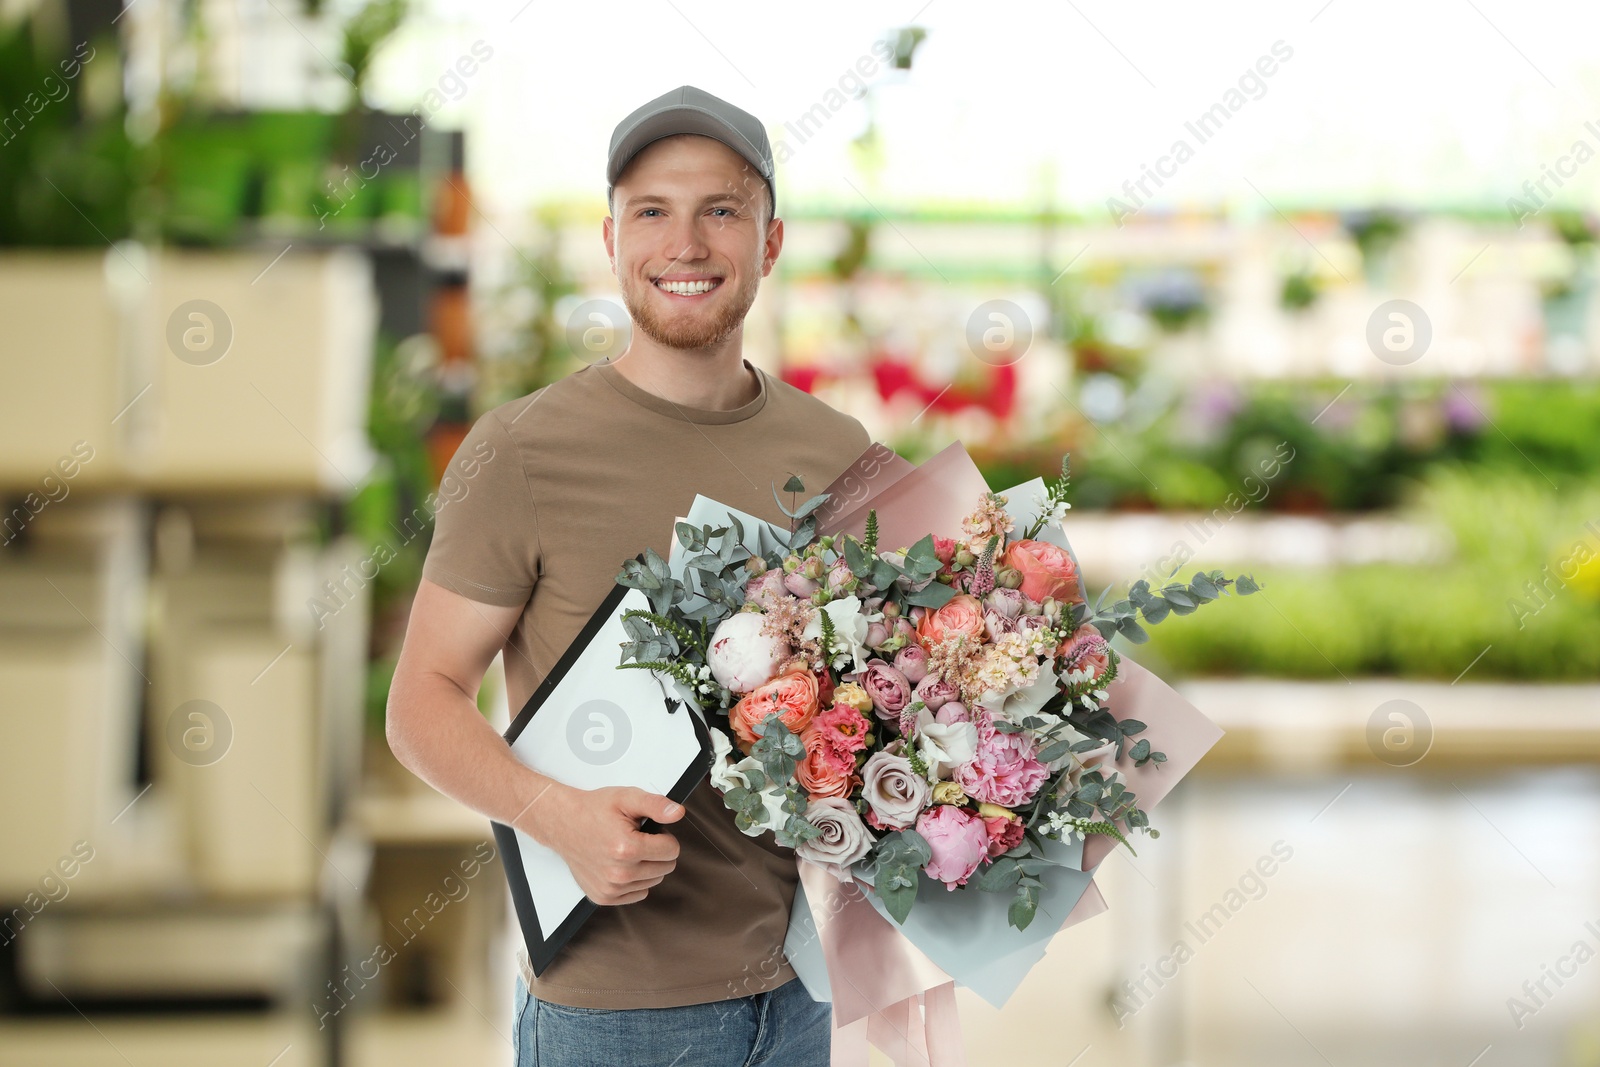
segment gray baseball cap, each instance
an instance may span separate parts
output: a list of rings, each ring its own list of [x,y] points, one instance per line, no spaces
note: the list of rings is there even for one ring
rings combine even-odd
[[[608,202],[619,177],[635,156],[652,142],[677,134],[695,134],[716,139],[738,153],[767,183],[776,215],[773,155],[763,124],[751,114],[711,94],[685,84],[646,103],[624,118],[613,131],[607,162]]]

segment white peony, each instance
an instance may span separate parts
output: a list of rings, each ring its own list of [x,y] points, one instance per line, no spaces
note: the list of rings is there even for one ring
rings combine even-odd
[[[711,671],[717,682],[734,693],[743,694],[750,692],[769,681],[776,675],[778,666],[792,654],[786,641],[761,633],[765,615],[759,612],[742,611],[731,616],[718,625],[710,642],[708,660]]]

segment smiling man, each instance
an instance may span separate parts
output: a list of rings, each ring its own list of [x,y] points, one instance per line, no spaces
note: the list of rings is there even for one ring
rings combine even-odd
[[[475,706],[477,690],[494,655],[502,652],[510,707],[520,709],[610,589],[623,561],[649,546],[667,555],[674,518],[686,513],[697,493],[786,526],[773,491],[795,473],[819,490],[841,473],[871,442],[861,423],[750,364],[742,355],[744,319],[783,245],[768,137],[754,116],[687,85],[644,105],[621,122],[612,137],[607,172],[612,213],[603,224],[603,240],[635,331],[625,352],[479,416],[445,474],[467,486],[440,510],[388,700],[388,736],[399,760],[438,789],[488,817],[519,829],[560,853],[598,910],[537,980],[523,958],[516,1005],[518,1067],[737,1067],[812,1067],[829,1062],[829,1007],[812,1001],[781,953],[798,875],[791,850],[743,834],[705,781],[681,805],[639,789],[577,790],[522,766]],[[664,825],[663,833],[639,832],[646,816]]]

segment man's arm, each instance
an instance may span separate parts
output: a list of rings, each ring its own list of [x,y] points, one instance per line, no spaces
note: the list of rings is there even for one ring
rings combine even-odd
[[[414,601],[388,699],[386,734],[397,760],[436,789],[493,820],[513,826],[561,854],[588,897],[598,904],[627,904],[641,899],[674,868],[678,841],[669,833],[640,833],[637,820],[646,816],[662,824],[682,818],[683,806],[643,790],[622,787],[587,791],[565,786],[521,764],[476,706],[477,691],[493,656],[504,647],[523,609],[474,602],[423,578]]]

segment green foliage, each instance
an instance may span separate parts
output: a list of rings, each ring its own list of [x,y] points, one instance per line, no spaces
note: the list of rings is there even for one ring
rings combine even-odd
[[[1433,565],[1373,564],[1317,571],[1271,572],[1269,589],[1250,604],[1220,603],[1211,609],[1206,625],[1166,627],[1157,632],[1148,646],[1152,668],[1207,674],[1248,674],[1337,679],[1371,674],[1454,680],[1471,666],[1467,679],[1584,680],[1600,674],[1600,590],[1580,580],[1563,581],[1586,551],[1600,558],[1600,486],[1558,495],[1536,476],[1497,475],[1463,470],[1438,471],[1414,505],[1414,517],[1441,523],[1454,547],[1449,560]]]
[[[4,126],[0,141],[0,246],[103,248],[133,234],[132,194],[149,163],[144,153],[137,150],[125,132],[125,113],[118,79],[121,63],[114,34],[96,38],[91,44],[79,45],[49,32],[50,17],[0,19],[0,101],[4,101]]]
[[[872,853],[872,858],[876,871],[874,888],[892,917],[899,923],[904,923],[914,905],[920,869],[931,860],[931,849],[926,840],[913,830],[907,829],[890,833],[879,839]]]
[[[1591,482],[1600,465],[1600,381],[1540,379],[1459,382],[1435,379],[1388,382],[1215,382],[1184,390],[1154,379],[1142,383],[1121,420],[1072,440],[976,458],[991,485],[1009,486],[1036,476],[1050,479],[1064,446],[1073,449],[1075,510],[1118,507],[1212,510],[1363,511],[1403,505],[1417,484],[1442,468],[1465,466],[1491,473],[1528,473],[1566,492]]]

